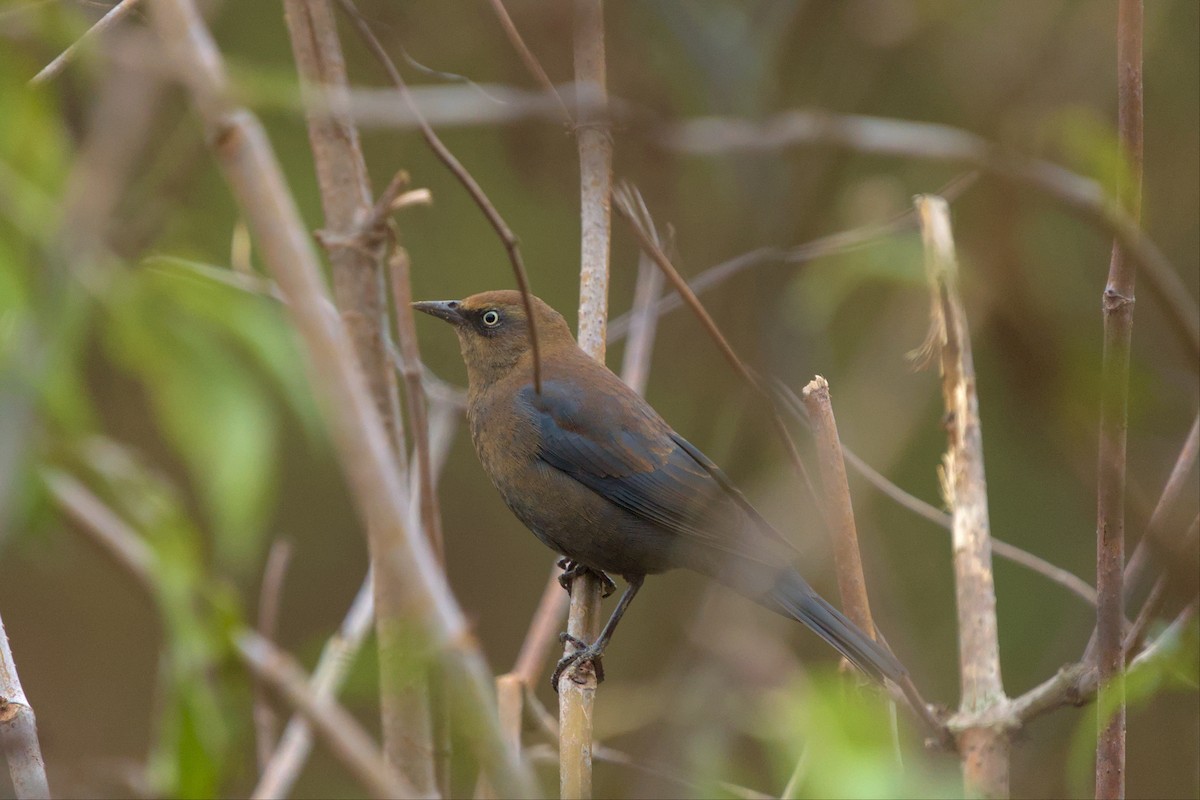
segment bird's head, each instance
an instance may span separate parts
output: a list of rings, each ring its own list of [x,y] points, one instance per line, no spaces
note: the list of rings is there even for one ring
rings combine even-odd
[[[458,336],[472,391],[478,391],[508,374],[513,368],[526,365],[531,357],[528,320],[520,291],[503,290],[480,293],[455,301],[426,301],[413,303],[413,308],[448,322],[454,327]],[[539,298],[531,296],[540,351],[543,357],[559,346],[574,346],[574,339],[566,322],[560,314]]]

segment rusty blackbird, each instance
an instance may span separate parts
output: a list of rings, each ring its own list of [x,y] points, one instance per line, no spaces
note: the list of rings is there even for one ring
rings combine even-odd
[[[531,298],[541,353],[541,393],[535,392],[526,314],[518,291],[491,291],[456,301],[417,302],[413,307],[450,323],[456,330],[468,373],[468,421],[473,442],[482,466],[510,509],[543,543],[563,556],[568,578],[584,569],[598,573],[611,592],[610,573],[622,576],[629,585],[595,643],[574,642],[578,650],[560,661],[551,680],[557,690],[561,672],[577,661],[590,661],[602,680],[600,658],[616,626],[647,575],[687,567],[716,580],[769,609],[802,622],[870,677],[897,680],[906,673],[896,658],[819,596],[792,566],[795,551],[704,454],[677,433],[645,401],[614,374],[579,349],[564,318],[543,301]]]

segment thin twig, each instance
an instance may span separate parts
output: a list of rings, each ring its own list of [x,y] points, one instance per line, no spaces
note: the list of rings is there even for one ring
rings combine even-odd
[[[953,518],[944,511],[906,491],[877,471],[843,443],[842,449],[845,459],[856,472],[882,493],[903,507],[948,531],[953,529]],[[1065,569],[1057,566],[1034,554],[993,537],[993,554],[1033,571],[1073,592],[1094,607],[1096,602],[1095,590],[1087,582]],[[806,425],[810,424],[808,416],[799,398],[786,384],[776,380],[774,387],[782,400],[784,409],[796,419]]]
[[[780,438],[793,469],[802,480],[812,497],[817,498],[818,494],[796,446],[769,392],[760,380],[738,356],[710,315],[651,234],[644,226],[639,207],[643,206],[634,189],[625,183],[612,194],[616,210],[630,225],[643,251],[651,258],[696,316],[732,368],[757,393],[766,400],[774,427]],[[819,513],[824,514],[824,508],[818,503]]]
[[[1180,499],[1187,496],[1185,492],[1195,486],[1189,479],[1200,454],[1200,414],[1197,414],[1174,464],[1141,538],[1125,568],[1124,581],[1128,594],[1136,589],[1151,558],[1153,549],[1163,545],[1162,538],[1165,534],[1164,528],[1166,521]]]
[[[16,798],[20,800],[49,800],[50,796],[43,758],[38,740],[34,711],[22,688],[9,642],[2,619],[0,619],[0,749],[3,749]]]
[[[501,0],[490,0],[493,9],[496,14],[507,37],[530,73],[540,85],[549,97],[554,98],[562,114],[564,122],[569,126],[574,126],[574,121],[571,114],[562,98],[537,58],[528,47],[519,32]]]
[[[579,288],[578,343],[582,350],[601,364],[605,362],[611,228],[612,144],[605,112],[581,112],[576,133],[580,167],[581,254]],[[586,663],[564,671],[558,682],[559,704],[559,762],[560,796],[572,800],[592,797],[593,710],[598,679],[592,664]],[[573,40],[575,79],[582,95],[602,105],[607,95],[604,12],[602,0],[575,0],[573,11]],[[566,632],[577,641],[594,642],[600,631],[601,585],[596,576],[586,572],[572,582]],[[564,656],[573,652],[576,645],[566,642]]]
[[[632,307],[629,313],[630,331],[624,352],[621,374],[623,381],[640,394],[644,394],[649,377],[651,360],[659,315],[657,308],[662,289],[664,277],[648,255],[643,252],[639,256],[638,270]],[[646,223],[656,240],[660,239],[646,210]]]
[[[848,618],[872,639],[876,639],[875,626],[871,613],[858,542],[857,531],[836,422],[833,412],[828,382],[821,376],[817,376],[803,388],[801,395],[811,423],[818,455],[819,470],[824,491],[821,495],[826,505],[826,517],[830,522],[837,578],[843,609]]]
[[[509,257],[522,298],[527,319],[532,355],[533,380],[536,393],[541,393],[541,371],[539,343],[533,311],[529,282],[520,252],[519,241],[477,182],[439,138],[428,123],[413,100],[407,84],[366,20],[352,0],[339,0],[340,5],[349,17],[371,53],[384,68],[392,82],[402,95],[417,121],[424,138],[435,155],[456,177],[479,207],[501,240]]]
[[[786,112],[762,121],[727,118],[698,118],[666,127],[658,141],[668,149],[700,155],[712,155],[745,152],[773,152],[799,144],[835,146],[862,153],[904,157],[968,165],[1032,189],[1051,198],[1088,223],[1119,241],[1126,257],[1139,268],[1147,284],[1162,305],[1175,336],[1189,357],[1188,368],[1200,371],[1200,313],[1191,294],[1168,259],[1140,229],[1135,218],[1111,200],[1100,184],[1049,162],[1019,157],[972,133],[951,126],[815,110]]]
[[[969,330],[958,288],[958,266],[947,203],[937,196],[916,197],[926,256],[926,270],[931,292],[931,355],[939,360],[949,442],[941,473],[944,497],[953,517],[953,558],[958,616],[961,687],[961,709],[981,712],[1006,702],[1001,677],[982,436]],[[1009,784],[1009,741],[1005,732],[986,726],[959,731],[958,740],[967,792],[988,797],[1007,797]]]
[[[371,573],[369,572],[338,630],[324,645],[312,675],[309,691],[317,701],[335,697],[370,630],[374,616],[374,594]],[[312,747],[312,729],[306,718],[297,713],[288,722],[251,795],[256,800],[268,800],[287,796],[303,768]]]
[[[275,539],[269,549],[260,589],[257,625],[257,633],[269,641],[275,641],[286,573],[291,554],[291,543],[285,539]],[[253,685],[253,718],[259,774],[265,769],[277,744],[277,717],[265,694],[265,687],[256,679]]]
[[[119,22],[136,8],[138,0],[122,0],[110,9],[78,39],[71,44],[60,54],[41,70],[29,81],[30,85],[38,85],[48,81],[59,74],[73,57],[81,45],[86,41],[99,35]]]
[[[288,299],[287,308],[310,360],[313,389],[325,399],[321,404],[348,484],[370,537],[388,537],[377,551],[389,554],[378,566],[376,580],[398,589],[425,641],[456,688],[454,705],[465,737],[497,787],[505,794],[527,796],[539,793],[530,770],[514,758],[501,737],[494,713],[494,697],[487,665],[425,537],[408,523],[409,496],[389,447],[384,429],[343,327],[331,320],[318,260],[261,124],[253,115],[231,103],[219,52],[191,0],[154,0],[154,22],[207,127],[215,155],[257,241],[260,254]]]
[[[1119,238],[1113,245],[1107,283],[1103,296],[1104,338],[1099,438],[1096,547],[1097,559],[1097,589],[1096,660],[1101,694],[1111,694],[1111,702],[1099,702],[1098,709],[1109,716],[1100,719],[1095,768],[1097,800],[1112,800],[1125,797],[1125,767],[1124,608],[1126,448],[1129,372],[1137,263]],[[1121,151],[1128,174],[1118,182],[1122,205],[1135,225],[1140,218],[1142,171],[1142,0],[1121,0],[1118,6],[1117,40],[1118,130]]]

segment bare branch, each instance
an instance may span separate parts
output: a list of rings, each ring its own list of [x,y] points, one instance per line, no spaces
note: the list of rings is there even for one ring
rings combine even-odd
[[[258,242],[260,253],[288,300],[287,307],[309,357],[313,389],[325,399],[321,405],[350,488],[370,536],[376,538],[376,552],[385,553],[375,580],[398,588],[428,644],[455,686],[455,710],[480,763],[500,790],[511,795],[536,795],[536,785],[527,766],[518,762],[502,740],[494,713],[494,696],[487,666],[425,537],[407,523],[408,493],[391,454],[384,428],[343,327],[330,318],[318,260],[262,127],[254,115],[230,103],[220,54],[190,0],[154,0],[154,23],[209,130],[213,150]]]
[[[372,576],[369,572],[338,630],[324,645],[312,675],[309,691],[315,700],[320,702],[335,696],[346,676],[371,627],[374,616]],[[287,724],[251,795],[254,800],[265,800],[287,796],[304,766],[312,746],[312,728],[305,717],[297,713]]]
[[[1135,218],[1112,201],[1098,183],[1048,162],[1018,157],[972,133],[949,126],[823,111],[788,111],[763,121],[725,118],[698,118],[666,127],[658,140],[665,148],[701,156],[745,152],[772,152],[798,144],[823,144],[865,153],[913,158],[968,165],[1032,189],[1051,198],[1099,230],[1116,238],[1127,258],[1138,267],[1166,312],[1167,320],[1189,359],[1189,368],[1200,371],[1200,312],[1179,275],[1155,244],[1142,233]]]
[[[114,26],[135,9],[139,0],[121,0],[111,8],[90,28],[77,40],[70,45],[60,54],[41,70],[29,81],[30,85],[36,85],[44,83],[56,76],[63,70],[83,43],[101,34],[106,30]]]
[[[311,100],[316,86],[335,97],[347,91],[347,73],[330,0],[284,0],[286,22],[305,100],[307,126],[326,223],[320,239],[330,254],[335,300],[368,383],[370,394],[385,428],[402,480],[408,469],[404,427],[399,408],[398,388],[387,351],[388,321],[384,276],[388,242],[387,217],[378,215],[356,127],[338,102],[319,110]],[[380,663],[379,680],[381,725],[384,749],[390,764],[402,773],[423,794],[433,793],[435,784],[430,701],[426,675],[401,668],[400,630],[407,611],[400,604],[401,591],[389,584],[390,575],[379,566],[387,539],[377,536],[370,538],[375,580],[376,629]],[[402,181],[392,180],[383,207],[389,209]],[[437,539],[426,529],[436,553],[439,549]]]
[[[509,257],[525,308],[533,357],[533,376],[535,391],[541,392],[541,372],[539,344],[534,317],[528,278],[519,249],[519,241],[472,175],[468,172],[434,132],[412,99],[408,86],[365,19],[352,0],[339,0],[340,4],[375,58],[380,62],[412,111],[424,138],[437,158],[453,173],[479,207],[503,243]]]
[[[20,800],[49,800],[50,796],[44,763],[37,735],[35,714],[22,688],[2,618],[0,620],[0,747],[4,752],[16,798]]]
[[[958,289],[958,267],[947,204],[942,198],[927,195],[916,198],[926,255],[926,270],[931,292],[932,343],[940,365],[949,443],[942,470],[943,493],[952,514],[953,557],[958,615],[962,710],[981,713],[1006,703],[1001,677],[991,547],[980,421],[969,329]],[[1006,733],[984,725],[957,733],[967,791],[989,797],[1007,797],[1009,782],[1009,743]]]

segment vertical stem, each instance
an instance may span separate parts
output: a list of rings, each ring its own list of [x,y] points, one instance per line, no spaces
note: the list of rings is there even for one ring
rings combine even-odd
[[[46,800],[50,797],[44,764],[37,736],[35,715],[22,689],[2,619],[0,619],[0,746],[6,758],[16,798],[20,800]]]
[[[387,347],[387,305],[384,287],[387,238],[361,228],[372,209],[370,182],[354,122],[335,104],[319,104],[312,96],[316,89],[336,96],[347,91],[347,75],[332,8],[327,0],[283,0],[292,48],[306,97],[306,118],[326,223],[325,240],[330,255],[335,302],[346,325],[401,475],[406,472],[406,454],[396,384]],[[422,793],[435,792],[428,690],[423,676],[399,667],[399,622],[404,616],[397,589],[390,584],[386,571],[376,568],[376,628],[379,651],[381,728],[386,759]],[[383,555],[372,549],[373,564]]]
[[[834,551],[838,582],[843,609],[848,618],[872,638],[876,638],[858,544],[856,527],[843,457],[827,381],[822,376],[817,376],[802,390],[802,398],[808,412],[817,446],[827,516],[834,539]]]
[[[576,0],[574,8],[574,60],[581,109],[577,134],[581,181],[581,254],[579,324],[578,339],[581,349],[603,364],[605,354],[611,221],[612,146],[603,105],[607,95],[602,0]],[[562,798],[586,798],[591,796],[592,724],[596,679],[592,669],[568,669],[559,682],[560,746],[560,791]],[[568,633],[584,641],[593,642],[599,634],[600,584],[593,576],[587,574],[574,581],[568,615]]]
[[[949,442],[942,470],[943,495],[952,513],[953,556],[959,636],[962,713],[979,714],[1006,702],[1001,677],[987,497],[978,402],[969,331],[958,288],[958,268],[948,206],[942,197],[920,196],[916,199],[926,256],[926,270],[931,292],[934,342],[939,359]],[[968,728],[959,734],[959,747],[967,793],[988,797],[1007,797],[1009,790],[1009,740],[1006,732],[993,725]]]
[[[1123,640],[1124,592],[1123,581],[1128,381],[1135,292],[1136,267],[1119,242],[1114,242],[1107,284],[1103,296],[1104,342],[1098,464],[1097,521],[1097,663],[1100,698],[1097,709],[1112,716],[1101,717],[1097,744],[1095,796],[1099,798],[1123,798],[1125,793],[1125,705]],[[1119,137],[1125,168],[1119,178],[1119,193],[1131,220],[1140,219],[1143,115],[1142,108],[1142,0],[1121,0],[1118,9],[1117,53]]]

